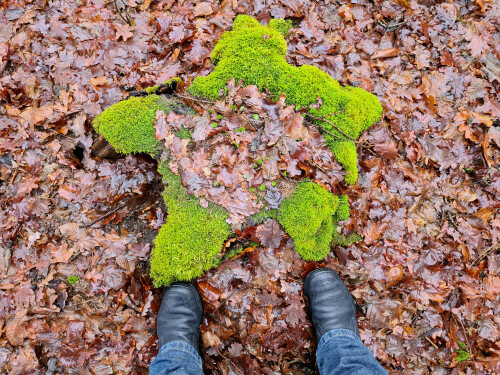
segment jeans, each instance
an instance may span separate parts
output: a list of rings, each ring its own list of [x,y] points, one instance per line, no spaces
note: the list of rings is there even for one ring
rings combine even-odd
[[[320,375],[387,375],[387,372],[373,356],[369,350],[355,334],[349,330],[341,329],[335,329],[327,332],[321,337],[316,354],[318,368]],[[164,345],[160,350],[157,357],[152,361],[149,371],[149,375],[203,375],[201,358],[193,347],[186,343],[180,342],[171,342]]]

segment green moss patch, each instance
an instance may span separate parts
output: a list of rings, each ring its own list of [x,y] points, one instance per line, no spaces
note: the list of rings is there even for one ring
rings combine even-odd
[[[123,154],[136,153],[146,153],[154,156],[160,148],[160,143],[156,140],[154,123],[157,110],[162,110],[167,113],[179,105],[173,100],[166,100],[158,95],[153,94],[142,97],[131,97],[115,104],[108,108],[96,117],[93,124],[97,132],[103,135],[106,140],[111,144],[116,151]]]
[[[191,139],[192,137],[192,131],[184,127],[181,127],[181,131],[180,129],[176,134],[180,139]]]
[[[375,96],[357,87],[342,87],[332,78],[317,67],[306,65],[298,67],[287,64],[286,57],[287,45],[282,33],[288,30],[286,21],[273,21],[269,27],[261,25],[254,18],[240,14],[235,20],[232,31],[223,34],[211,55],[212,61],[217,64],[212,73],[207,76],[196,78],[188,89],[192,94],[213,99],[217,99],[226,86],[228,80],[235,76],[236,81],[243,80],[245,85],[255,85],[261,90],[267,90],[278,98],[282,93],[286,93],[286,104],[302,107],[308,107],[317,103],[318,97],[323,104],[317,109],[311,108],[316,124],[324,130],[325,139],[339,161],[348,173],[345,179],[351,185],[357,181],[357,154],[353,139],[357,139],[362,132],[378,121],[382,113],[382,107]]]
[[[281,204],[279,212],[278,220],[285,230],[294,240],[296,250],[304,260],[319,260],[325,257],[330,251],[330,244],[332,240],[336,224],[334,217],[339,205],[339,198],[314,182],[303,182],[298,184],[294,193]]]
[[[150,95],[146,97],[132,97],[126,100],[119,102],[108,108],[94,119],[94,126],[97,132],[103,135],[106,140],[110,143],[117,152],[125,154],[134,153],[142,153],[155,154],[160,145],[155,136],[154,122],[156,111],[166,107],[162,103],[161,97],[154,95]]]
[[[339,197],[339,203],[335,216],[335,220],[337,221],[341,221],[348,220],[350,216],[350,206],[348,201],[348,197],[347,195],[343,195]]]
[[[159,168],[165,183],[164,199],[168,209],[168,216],[166,222],[161,228],[155,241],[151,259],[151,269],[150,274],[156,287],[168,285],[175,281],[186,281],[201,275],[207,270],[218,265],[220,261],[220,255],[223,244],[231,233],[230,225],[226,221],[228,214],[223,208],[209,203],[209,208],[203,208],[199,203],[198,199],[188,194],[182,185],[179,177],[173,174],[166,163],[161,163]]]

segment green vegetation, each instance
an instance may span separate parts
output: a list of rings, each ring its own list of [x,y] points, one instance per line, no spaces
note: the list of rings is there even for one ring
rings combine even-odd
[[[175,107],[175,103],[164,101],[160,96],[152,94],[145,97],[132,97],[126,100],[121,101],[108,108],[94,119],[94,127],[98,133],[102,134],[106,140],[110,143],[117,152],[125,154],[134,153],[145,153],[153,155],[159,150],[160,145],[155,136],[154,122],[156,114],[156,110],[164,110],[166,113]]]
[[[458,344],[460,349],[454,351],[459,355],[457,355],[456,360],[458,363],[469,360],[470,356],[470,352],[467,349],[467,347],[465,343],[459,341]]]
[[[298,184],[294,193],[281,204],[278,220],[285,230],[294,240],[296,249],[303,259],[308,260],[319,260],[325,257],[330,251],[330,244],[332,240],[335,229],[336,222],[334,219],[334,215],[339,205],[339,198],[314,182],[303,182]]]
[[[291,20],[277,19],[271,19],[269,23],[269,27],[276,30],[282,34],[286,39],[289,35],[289,30],[292,26],[292,22]]]
[[[345,235],[339,234],[335,231],[334,234],[331,245],[334,246],[342,246],[346,247],[349,246],[354,243],[361,241],[363,238],[357,233],[352,233],[348,236],[346,237]]]
[[[341,221],[348,220],[350,216],[350,206],[348,201],[348,197],[347,195],[343,195],[339,197],[339,205],[336,212],[335,217],[336,221]]]
[[[279,214],[278,210],[274,209],[272,209],[262,208],[259,212],[255,214],[250,217],[252,221],[256,224],[253,225],[258,225],[262,223],[267,219],[270,218],[277,219]]]
[[[80,276],[69,276],[67,279],[69,284],[72,285],[76,284],[77,281],[78,283],[79,277]]]
[[[226,221],[228,214],[223,208],[210,203],[208,208],[203,208],[199,203],[198,199],[188,194],[182,184],[179,177],[173,174],[169,169],[167,163],[160,163],[159,170],[165,183],[164,198],[168,208],[168,214],[166,222],[162,227],[155,241],[151,259],[151,276],[156,287],[168,285],[175,281],[186,281],[201,275],[207,270],[219,264],[221,250],[224,242],[232,232],[230,226]]]
[[[181,139],[191,139],[192,137],[192,132],[191,130],[186,128],[182,126],[180,131],[177,132],[176,135],[178,137]]]
[[[207,76],[196,78],[188,89],[191,94],[217,100],[220,91],[225,89],[228,79],[235,77],[236,81],[243,80],[245,85],[255,84],[260,90],[266,90],[277,97],[282,93],[286,93],[286,104],[307,107],[316,103],[319,96],[322,103],[318,110],[310,110],[314,115],[316,124],[324,130],[324,135],[327,143],[348,173],[345,178],[346,182],[353,185],[357,180],[357,154],[353,139],[357,139],[361,133],[377,121],[382,113],[382,107],[375,96],[357,87],[342,87],[332,78],[317,67],[306,65],[296,67],[288,64],[286,58],[287,44],[282,34],[286,21],[272,20],[270,27],[261,25],[254,18],[244,15],[238,15],[235,20],[232,31],[223,34],[211,55],[212,61],[217,64],[212,73]]]
[[[177,84],[178,83],[182,82],[182,80],[180,77],[176,77],[162,83],[162,84],[146,88],[145,90],[148,94],[152,94],[157,92],[161,87],[165,87],[168,86],[170,87]]]

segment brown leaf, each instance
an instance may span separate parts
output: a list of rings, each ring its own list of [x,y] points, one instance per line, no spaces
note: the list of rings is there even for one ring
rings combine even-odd
[[[256,231],[256,235],[263,246],[271,247],[275,248],[279,247],[285,233],[280,224],[276,220],[272,219],[267,219],[264,223],[258,226]]]
[[[225,167],[220,170],[220,171],[217,176],[217,180],[223,183],[226,187],[230,187],[234,185],[235,184],[237,180],[237,176],[231,173]]]
[[[11,315],[6,318],[5,329],[5,336],[11,345],[16,346],[21,345],[24,339],[24,338],[28,336],[28,332],[26,330],[26,317],[28,310],[26,309],[20,309],[16,311],[16,313]]]
[[[380,49],[375,52],[371,57],[371,59],[384,58],[394,57],[398,56],[401,51],[401,49],[399,48],[388,48],[386,49]]]
[[[212,14],[213,12],[211,4],[208,2],[198,2],[194,8],[194,16],[197,17],[202,16],[206,16]]]
[[[210,331],[204,331],[206,332],[202,332],[201,337],[202,335],[202,341],[205,347],[214,347],[212,346],[218,347],[222,347],[222,343],[220,339],[217,335]]]
[[[71,258],[74,252],[74,251],[73,247],[68,249],[68,245],[65,243],[63,243],[59,246],[54,245],[56,244],[51,243],[46,247],[51,250],[50,251],[52,256],[51,263],[68,263],[68,262]]]
[[[34,107],[30,107],[21,113],[21,117],[28,121],[31,125],[35,125],[39,124],[43,122],[47,119],[52,116],[53,112],[53,109],[47,106],[45,107],[36,108]]]
[[[98,77],[90,78],[89,83],[95,86],[100,86],[104,85],[108,83],[108,78],[107,80],[106,76],[102,76]]]
[[[377,144],[373,147],[374,151],[380,155],[381,156],[387,159],[394,159],[398,157],[399,156],[398,151],[398,149],[396,143],[392,141],[389,142]]]
[[[126,41],[132,37],[134,28],[128,25],[123,25],[116,23],[115,22],[114,26],[116,30],[115,40],[117,41],[121,38],[124,41]],[[149,0],[150,3],[151,0]]]
[[[403,279],[404,275],[403,268],[400,264],[399,266],[393,267],[392,267],[387,271],[386,275],[390,284],[393,285],[399,281]]]
[[[488,44],[486,40],[479,34],[480,35],[476,34],[472,38],[467,46],[466,46],[471,52],[472,57],[477,57],[483,54],[484,50],[485,52],[488,47]]]

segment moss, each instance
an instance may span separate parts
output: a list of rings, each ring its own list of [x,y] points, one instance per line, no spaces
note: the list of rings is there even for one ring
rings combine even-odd
[[[269,23],[269,27],[278,31],[286,38],[289,36],[289,31],[291,27],[292,29],[292,22],[291,20],[277,19],[271,19]]]
[[[145,93],[152,94],[158,91],[160,88],[165,87],[171,87],[177,84],[178,83],[182,82],[182,79],[178,77],[176,77],[159,84],[161,85],[156,85],[151,87],[147,87],[145,90],[147,92]]]
[[[182,126],[180,131],[179,131],[176,133],[177,137],[178,137],[182,139],[191,139],[192,137],[192,132],[191,130],[186,128]]]
[[[294,240],[296,249],[303,259],[308,260],[319,260],[325,257],[330,250],[330,243],[332,239],[335,227],[334,215],[339,204],[339,198],[317,184],[312,182],[303,182],[298,184],[294,193],[284,201],[280,207],[278,220],[285,230]]]
[[[350,206],[348,201],[348,197],[347,195],[343,195],[339,197],[339,205],[337,209],[337,211],[335,215],[335,220],[338,221],[348,220],[350,216]]]
[[[270,209],[264,208],[257,213],[251,216],[250,218],[252,221],[253,225],[258,225],[262,223],[269,218],[277,219],[279,214],[278,210],[274,209]]]
[[[226,253],[225,256],[226,259],[230,259],[242,253],[244,249],[244,247],[243,246],[239,246],[235,248]]]
[[[460,349],[454,351],[458,354],[457,355],[456,360],[458,363],[469,360],[470,356],[470,352],[467,349],[467,345],[464,343],[459,341],[458,344]]]
[[[332,139],[332,137],[327,134],[325,137],[327,143],[330,147],[335,155],[336,158],[348,173],[343,177],[347,183],[352,185],[355,184],[358,178],[357,160],[357,156],[356,145],[351,141],[336,141]]]
[[[154,85],[156,86],[148,87],[144,90],[149,94],[152,94],[156,92],[156,90],[157,92],[160,86],[158,85]]]
[[[164,193],[164,199],[168,209],[168,214],[166,222],[162,227],[154,243],[151,259],[151,276],[156,287],[168,285],[175,281],[186,281],[201,275],[207,270],[218,265],[220,261],[220,254],[224,242],[231,233],[230,225],[226,221],[228,214],[223,208],[210,203],[208,208],[203,208],[199,203],[198,199],[188,194],[182,184],[179,177],[173,174],[166,163],[161,163],[158,170],[162,174],[166,187]]]
[[[94,127],[98,133],[102,134],[106,140],[110,143],[117,152],[125,154],[134,153],[147,153],[153,155],[159,150],[160,145],[155,136],[154,122],[156,114],[156,110],[170,111],[174,106],[172,102],[164,101],[159,95],[149,95],[145,97],[132,97],[126,100],[121,101],[108,108],[94,119]]]
[[[342,87],[331,77],[316,67],[308,65],[297,67],[288,64],[286,60],[287,45],[282,33],[286,21],[272,21],[269,27],[261,25],[254,18],[244,15],[238,15],[235,20],[232,31],[224,33],[215,47],[211,57],[216,66],[213,72],[207,76],[196,78],[187,90],[194,95],[217,99],[224,90],[229,79],[235,77],[237,81],[243,80],[245,85],[255,85],[262,91],[267,90],[277,98],[282,93],[286,93],[286,104],[304,107],[317,103],[317,98],[321,99],[322,105],[313,114],[322,120],[315,120],[320,127],[324,129],[327,143],[348,173],[345,180],[352,185],[356,182],[358,173],[356,148],[352,140],[358,138],[362,132],[378,121],[382,113],[382,107],[375,96],[359,88],[353,87]]]
[[[348,236],[347,237],[344,235],[340,234],[335,231],[333,237],[331,244],[333,246],[349,246],[354,243],[359,242],[363,239],[358,233],[352,233]]]

